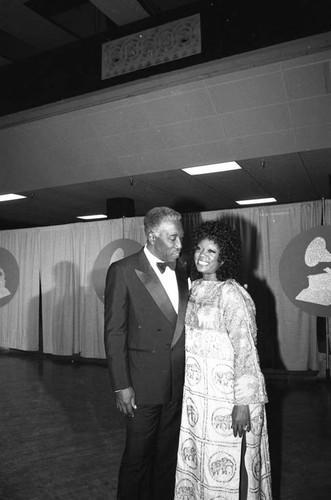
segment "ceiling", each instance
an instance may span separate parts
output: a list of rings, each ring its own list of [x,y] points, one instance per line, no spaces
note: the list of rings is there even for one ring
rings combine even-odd
[[[255,46],[261,46],[310,35],[328,31],[330,27],[330,20],[328,16],[331,12],[330,2],[326,0],[318,0],[317,6],[315,0],[291,0],[291,9],[286,1],[279,0],[276,6],[260,0],[248,3],[235,0],[81,0],[0,0],[0,67],[8,67],[23,61],[32,61],[34,57],[64,48],[68,51],[71,46],[77,47],[81,41],[108,40],[122,36],[131,32],[136,32],[143,27],[159,25],[170,19],[182,17],[194,11],[203,12],[207,21],[209,10],[217,20],[217,36],[221,38],[220,27],[229,38],[232,32],[235,38],[231,39],[232,51],[244,48],[240,37],[244,34],[246,48],[255,41]]]
[[[99,103],[82,114],[79,105],[70,107],[70,139],[74,134],[71,124],[79,122],[80,139],[66,144],[66,115],[59,106],[66,102],[74,102],[84,93],[78,88],[62,100],[50,91],[38,102],[38,85],[34,96],[24,89],[10,89],[7,77],[19,68],[42,61],[52,53],[65,54],[74,46],[88,42],[93,44],[140,30],[145,22],[157,24],[171,14],[173,19],[201,6],[201,2],[180,0],[0,0],[0,80],[3,86],[2,95],[9,91],[2,109],[0,147],[4,160],[1,173],[0,194],[11,190],[26,195],[26,199],[0,204],[0,229],[8,229],[79,222],[76,216],[107,212],[107,200],[116,199],[120,210],[122,198],[134,199],[134,215],[140,216],[155,205],[168,205],[185,212],[239,208],[235,200],[274,196],[278,204],[293,203],[330,197],[331,160],[330,57],[330,38],[324,36],[322,54],[313,60],[311,53],[302,63],[295,59],[286,66],[294,46],[297,27],[281,33],[273,26],[260,32],[250,28],[247,49],[263,49],[258,67],[252,58],[242,71],[235,55],[243,52],[242,40],[231,55],[231,79],[218,69],[213,73],[220,52],[202,54],[205,58],[190,62],[204,68],[202,73],[190,73],[190,68],[164,68],[148,74],[136,72],[122,81],[107,82],[108,90],[115,93],[108,112]],[[242,170],[192,177],[183,172],[180,167],[219,161],[237,160]],[[320,14],[318,23],[312,14],[300,27],[300,35],[328,34],[331,27]],[[246,94],[254,94],[254,88],[244,86],[241,82],[259,81],[269,76],[267,98],[248,104],[244,101]],[[282,50],[277,57],[269,50],[270,62],[262,57],[275,42],[292,42],[289,52]],[[47,147],[42,132],[44,125],[53,136]],[[228,19],[233,23],[240,18],[238,9],[232,9]],[[135,109],[129,120],[124,122],[122,110]],[[51,114],[35,113],[49,104],[53,106]],[[37,141],[44,156],[40,160],[40,150],[31,150],[31,142]],[[236,88],[236,97],[231,105],[232,91],[224,92],[225,86]],[[272,82],[279,77],[279,85],[285,88],[284,96]],[[85,88],[87,98],[101,87]],[[120,89],[131,89],[131,80],[135,81],[134,91],[122,93]],[[300,2],[307,14],[311,2]],[[62,123],[53,124],[59,109]],[[72,165],[70,171],[61,168],[59,151],[63,165]],[[36,129],[36,133],[26,130],[27,122]],[[276,146],[263,147],[267,141],[274,141]],[[237,2],[216,2],[223,7]],[[92,139],[98,148],[93,156]],[[114,108],[117,98],[123,107]],[[121,109],[115,121],[114,110]],[[307,48],[299,54],[306,58]],[[82,129],[83,122],[86,127],[84,139]],[[42,162],[49,164],[42,172]],[[265,34],[275,37],[268,41]],[[106,123],[100,125],[101,115]],[[6,140],[14,136],[12,144]],[[62,73],[60,66],[55,75]]]
[[[119,34],[122,27],[144,20],[159,17],[176,8],[177,9],[197,2],[192,0],[56,0],[0,0],[0,66],[7,66],[62,47],[107,33],[108,38],[114,33]]]
[[[234,201],[250,198],[275,197],[278,204],[282,204],[330,198],[331,170],[331,149],[325,149],[240,161],[243,170],[232,171],[216,174],[207,174],[200,176],[190,176],[180,170],[158,172],[150,174],[136,175],[133,179],[129,177],[119,178],[45,189],[24,193],[29,197],[22,200],[2,203],[0,208],[1,218],[11,227],[41,226],[80,222],[76,216],[102,213],[107,215],[107,199],[118,200],[118,204],[112,205],[115,210],[115,219],[122,209],[124,215],[132,215],[123,198],[134,199],[134,215],[142,216],[153,206],[166,205],[185,212],[240,208]]]

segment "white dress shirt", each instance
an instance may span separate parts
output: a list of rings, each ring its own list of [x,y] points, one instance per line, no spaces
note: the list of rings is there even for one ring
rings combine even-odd
[[[157,266],[157,262],[163,262],[158,258],[153,255],[148,249],[145,245],[144,250],[145,254],[149,262],[153,268],[160,280],[174,308],[177,314],[178,312],[178,306],[179,298],[177,280],[175,271],[170,269],[167,265],[165,272],[161,274],[161,272]]]

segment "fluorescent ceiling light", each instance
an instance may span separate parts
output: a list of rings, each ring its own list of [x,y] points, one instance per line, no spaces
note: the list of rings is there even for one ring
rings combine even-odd
[[[101,214],[97,214],[95,215],[78,216],[77,217],[77,218],[85,220],[102,219],[107,218],[107,215]]]
[[[200,166],[187,168],[183,168],[182,170],[190,175],[198,175],[210,173],[222,172],[232,170],[241,169],[241,168],[236,162],[232,161],[230,162]]]
[[[258,199],[242,200],[236,201],[237,204],[242,205],[261,204],[268,203],[272,203],[278,201],[274,198],[270,197],[271,198],[262,198]]]
[[[2,202],[14,200],[25,198],[27,197],[25,196],[20,195],[16,194],[11,194],[13,193],[9,194],[0,195],[0,202]]]

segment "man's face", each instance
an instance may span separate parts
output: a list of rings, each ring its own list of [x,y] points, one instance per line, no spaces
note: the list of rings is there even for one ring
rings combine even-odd
[[[182,239],[184,234],[181,222],[174,219],[175,220],[168,220],[161,223],[157,232],[152,234],[149,239],[148,248],[154,256],[164,261],[173,262],[179,257],[182,247]]]

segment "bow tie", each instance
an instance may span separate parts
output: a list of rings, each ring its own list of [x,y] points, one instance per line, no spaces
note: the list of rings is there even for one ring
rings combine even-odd
[[[174,262],[158,262],[156,263],[158,268],[162,274],[165,272],[167,265],[171,270],[175,270],[176,265],[176,261]]]

